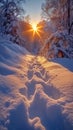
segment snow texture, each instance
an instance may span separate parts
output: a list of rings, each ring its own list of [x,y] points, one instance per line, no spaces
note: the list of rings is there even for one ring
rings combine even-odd
[[[73,130],[73,59],[65,59],[67,58],[59,59],[59,58],[52,61],[49,61],[43,57],[39,56],[34,56],[29,53],[25,48],[20,47],[17,45],[12,43],[7,40],[0,39],[0,130]]]

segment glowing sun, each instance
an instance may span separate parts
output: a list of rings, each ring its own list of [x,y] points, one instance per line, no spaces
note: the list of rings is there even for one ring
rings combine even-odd
[[[41,39],[40,34],[41,30],[39,29],[42,27],[38,27],[37,24],[30,24],[32,25],[33,37],[34,37],[36,33]]]
[[[37,33],[38,29],[36,24],[32,24],[32,28],[35,33],[36,31]]]
[[[34,39],[37,35],[41,40],[41,36],[40,33],[42,32],[41,28],[43,27],[41,26],[36,25],[38,24],[33,23],[29,25],[31,25],[31,28],[24,32],[25,33],[23,34],[32,32],[32,36]]]

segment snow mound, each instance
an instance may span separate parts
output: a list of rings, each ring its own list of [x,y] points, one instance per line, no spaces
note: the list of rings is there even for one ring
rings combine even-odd
[[[25,55],[30,53],[26,50],[26,49],[21,47],[18,45],[11,42],[11,41],[0,39],[0,61],[2,61],[4,63],[10,64],[11,61],[11,64],[17,63],[19,60],[21,55]]]

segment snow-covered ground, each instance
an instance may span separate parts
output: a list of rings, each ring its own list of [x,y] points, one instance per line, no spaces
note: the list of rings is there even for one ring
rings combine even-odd
[[[67,58],[60,59],[56,59],[52,61],[47,61],[44,57],[31,55],[27,50],[23,48],[2,39],[1,41],[0,39],[0,130],[73,130],[73,59],[65,59]]]

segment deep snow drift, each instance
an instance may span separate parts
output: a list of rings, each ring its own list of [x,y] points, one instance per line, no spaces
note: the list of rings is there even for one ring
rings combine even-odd
[[[0,130],[73,130],[73,59],[65,59],[67,58],[60,59],[56,59],[53,61],[47,61],[44,57],[31,55],[30,53],[23,48],[11,43],[11,42],[3,40],[0,40]]]

